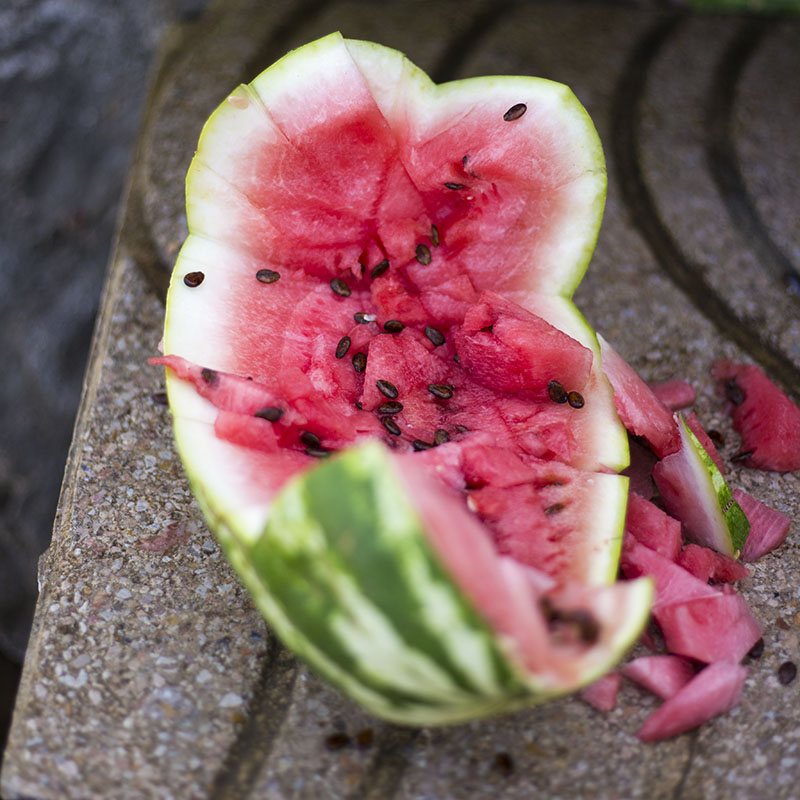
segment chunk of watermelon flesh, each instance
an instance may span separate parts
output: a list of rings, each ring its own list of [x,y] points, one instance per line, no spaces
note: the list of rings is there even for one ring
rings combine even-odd
[[[671,410],[661,401],[647,384],[602,336],[598,335],[601,349],[602,368],[614,389],[614,403],[621,420],[629,432],[646,440],[658,457],[662,458],[680,449],[680,436]]]
[[[712,595],[654,607],[653,614],[661,629],[669,652],[709,663],[722,660],[740,661],[763,633],[744,599],[736,593],[718,592]]]
[[[641,543],[672,561],[676,561],[681,550],[683,541],[680,522],[667,514],[651,502],[633,492],[629,492],[625,530]]]
[[[791,526],[791,518],[779,511],[768,506],[741,489],[734,489],[734,496],[746,515],[751,525],[750,533],[741,553],[742,561],[753,562],[780,546],[785,541]]]
[[[597,710],[603,712],[611,712],[616,706],[622,676],[618,671],[608,673],[581,690],[580,695],[582,700]]]
[[[660,554],[640,543],[626,532],[624,539],[620,565],[623,574],[629,579],[648,576],[655,580],[656,591],[652,607],[654,613],[662,607],[684,602],[688,599],[698,599],[711,598],[721,595],[719,591],[705,582],[698,579],[682,567]]]
[[[683,420],[677,418],[680,438],[680,447],[678,451],[665,457],[656,464],[653,470],[653,476],[667,511],[681,521],[685,535],[697,543],[714,549],[732,557],[744,544],[749,528],[746,518],[736,502],[722,476]]]
[[[672,379],[666,381],[651,383],[648,384],[653,393],[664,405],[672,411],[682,410],[694,404],[696,398],[696,394],[693,386],[685,380],[679,379]]]
[[[727,410],[732,418],[734,427],[742,436],[742,452],[750,455],[736,460],[747,466],[783,472],[800,469],[800,408],[764,374],[758,366],[739,363],[729,360],[715,361],[711,368],[712,375],[717,380],[720,393],[729,399]]]
[[[464,315],[463,324],[455,330],[455,345],[462,365],[476,382],[493,390],[510,393],[524,393],[541,400],[548,398],[548,386],[551,381],[557,381],[567,390],[584,388],[588,382],[592,361],[591,351],[541,318],[492,292],[483,292],[479,302]]]
[[[696,671],[691,661],[683,657],[669,654],[659,654],[648,656],[642,656],[624,664],[620,669],[623,676],[632,680],[662,699],[668,699],[674,695],[695,676]]]
[[[690,542],[682,549],[677,558],[678,564],[701,580],[706,581],[731,583],[749,576],[750,572],[743,564],[711,549]]]
[[[645,720],[636,735],[641,741],[648,742],[666,739],[693,729],[715,717],[728,712],[738,704],[748,669],[738,664],[728,661],[719,661],[706,667],[669,698]]]

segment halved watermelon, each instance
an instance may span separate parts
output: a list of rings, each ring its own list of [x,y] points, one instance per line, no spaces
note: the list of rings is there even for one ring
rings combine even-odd
[[[178,449],[206,518],[270,624],[312,666],[375,713],[403,723],[432,724],[468,719],[571,691],[603,675],[637,637],[648,616],[652,587],[648,580],[615,583],[627,496],[627,438],[617,417],[596,338],[570,299],[591,255],[602,214],[606,175],[600,145],[587,114],[565,86],[533,78],[481,78],[437,86],[397,51],[332,35],[291,53],[226,99],[205,127],[187,179],[188,238],[177,261],[168,298],[163,357]]]

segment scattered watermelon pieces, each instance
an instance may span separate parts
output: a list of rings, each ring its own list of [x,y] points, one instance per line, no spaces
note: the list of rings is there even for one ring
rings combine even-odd
[[[647,718],[637,733],[639,739],[646,742],[651,742],[671,737],[692,729],[730,710],[738,703],[747,673],[747,669],[735,663],[722,661],[710,665],[700,672],[680,689]]]
[[[681,410],[689,407],[693,405],[696,399],[696,394],[693,386],[685,380],[679,379],[674,379],[666,381],[648,384],[650,388],[658,399],[668,408],[673,411]]]
[[[711,373],[718,383],[719,392],[728,399],[728,411],[732,419],[734,427],[742,436],[742,449],[737,461],[746,466],[783,472],[800,469],[800,408],[764,374],[758,366],[738,363],[730,360],[719,360],[712,365]]]
[[[791,519],[786,515],[765,505],[741,489],[734,489],[734,496],[748,518],[751,525],[750,533],[741,553],[742,561],[753,562],[775,549],[786,539],[791,525]]]

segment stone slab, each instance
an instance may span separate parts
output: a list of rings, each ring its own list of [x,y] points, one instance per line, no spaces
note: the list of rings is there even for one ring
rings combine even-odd
[[[538,74],[570,83],[595,119],[609,157],[610,183],[607,213],[596,256],[576,298],[589,319],[649,379],[686,376],[698,390],[697,412],[704,424],[723,432],[728,459],[738,447],[706,373],[710,361],[721,356],[760,360],[798,398],[800,362],[792,327],[797,319],[797,300],[735,223],[720,180],[711,173],[709,141],[727,146],[764,234],[797,270],[800,232],[783,209],[796,207],[795,178],[785,173],[798,158],[793,119],[782,107],[799,67],[798,22],[737,17],[694,17],[655,7],[589,3],[323,2],[265,4],[243,0],[219,7],[171,42],[152,96],[105,294],[51,547],[41,565],[41,592],[1,783],[5,798],[414,798],[694,798],[794,797],[800,766],[800,683],[779,684],[777,666],[800,656],[800,551],[796,521],[787,545],[755,566],[742,591],[765,627],[765,655],[751,666],[740,707],[696,732],[656,745],[641,745],[633,734],[655,703],[632,685],[624,684],[617,709],[603,716],[573,698],[471,725],[419,730],[388,725],[371,718],[295,663],[272,638],[205,528],[172,447],[167,410],[152,396],[161,389],[161,374],[143,365],[157,349],[163,312],[159,297],[166,271],[184,234],[181,181],[202,122],[233,85],[293,46],[338,28],[351,37],[374,38],[404,50],[436,78],[503,72]],[[730,481],[799,520],[800,477],[750,471],[732,466]],[[711,118],[707,109],[721,86],[733,99]],[[750,35],[757,43],[736,60],[735,44]],[[726,122],[712,137],[710,124]]]

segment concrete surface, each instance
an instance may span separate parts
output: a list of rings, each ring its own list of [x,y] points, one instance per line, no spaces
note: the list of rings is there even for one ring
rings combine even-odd
[[[686,376],[698,389],[697,413],[705,424],[724,433],[728,458],[738,447],[707,377],[708,364],[720,355],[759,360],[794,396],[800,397],[797,274],[800,251],[797,206],[798,21],[729,17],[687,17],[662,7],[577,3],[337,2],[271,3],[241,0],[172,40],[150,102],[105,295],[53,537],[41,570],[41,592],[1,783],[4,797],[490,798],[571,797],[790,798],[800,769],[800,683],[780,684],[775,673],[781,662],[800,658],[800,556],[796,521],[787,545],[758,564],[742,590],[766,629],[764,656],[752,664],[741,706],[694,733],[651,747],[638,743],[633,733],[655,702],[626,684],[615,712],[603,716],[572,699],[484,722],[438,730],[407,730],[375,721],[319,682],[274,642],[214,544],[198,513],[172,448],[167,412],[152,396],[161,389],[161,374],[143,365],[156,348],[163,314],[158,289],[184,233],[181,182],[203,120],[230,88],[293,46],[335,29],[399,47],[436,78],[503,72],[538,74],[570,83],[593,116],[608,153],[611,180],[606,218],[595,258],[576,298],[590,320],[649,379]],[[731,482],[800,520],[800,478],[732,467]]]

